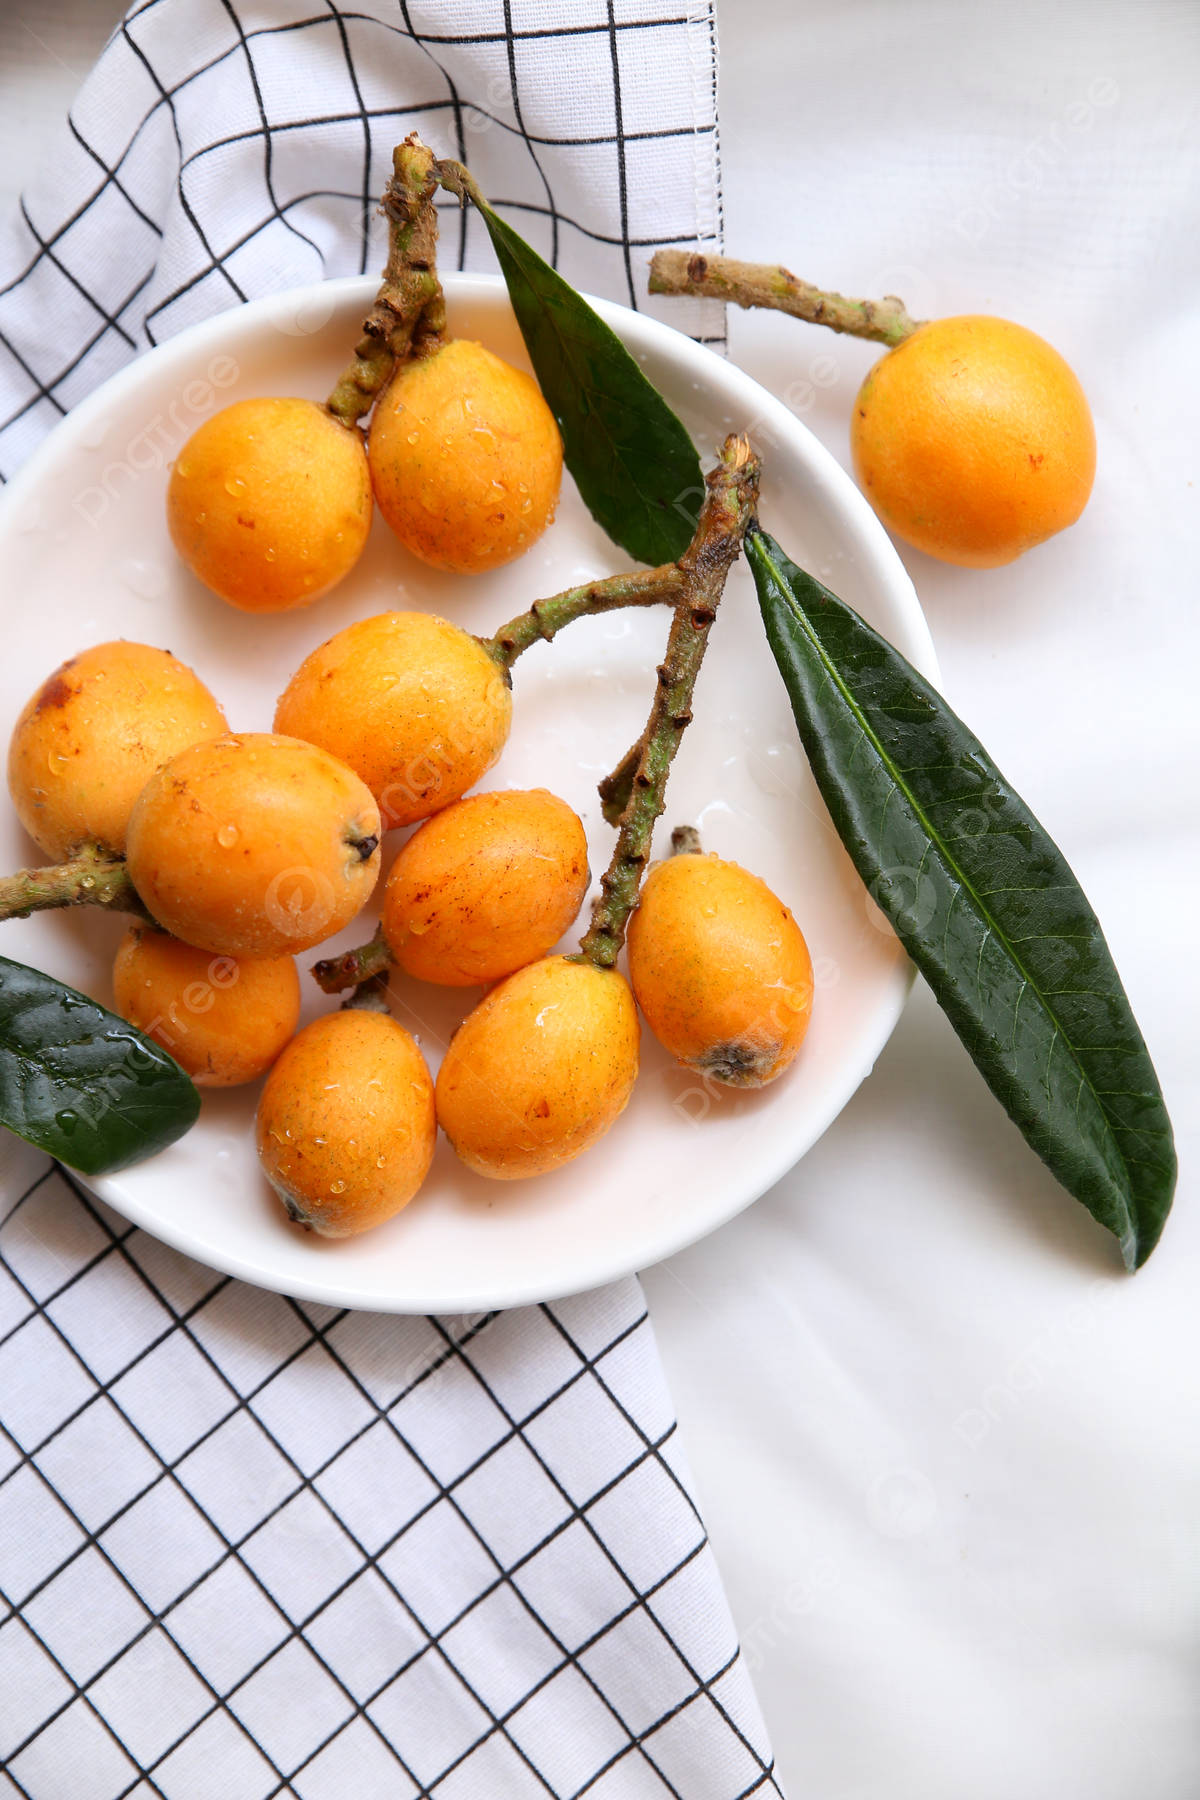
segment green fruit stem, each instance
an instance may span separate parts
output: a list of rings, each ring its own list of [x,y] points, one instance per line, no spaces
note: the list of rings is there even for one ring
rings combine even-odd
[[[678,564],[666,564],[653,569],[603,578],[534,602],[530,608],[501,627],[491,638],[480,641],[499,666],[507,672],[518,657],[538,641],[551,641],[559,630],[579,618],[629,606],[675,603],[684,580]]]
[[[135,889],[123,859],[113,856],[94,843],[87,843],[59,864],[16,872],[0,878],[0,920],[26,916],[35,911],[90,905],[150,918]]]
[[[320,960],[312,966],[312,974],[324,992],[334,994],[386,975],[391,965],[390,952],[380,927],[370,941],[337,957]]]
[[[727,575],[740,552],[743,538],[757,506],[760,465],[745,436],[731,435],[724,443],[718,465],[706,478],[706,496],[692,542],[678,564],[683,586],[676,604],[664,662],[659,666],[656,693],[643,735],[620,768],[629,766],[628,797],[621,816],[617,843],[578,954],[600,969],[615,965],[649,858],[654,827],[665,806],[665,792],[670,768],[690,719],[694,689]]]
[[[894,347],[913,333],[921,322],[911,319],[901,299],[888,295],[878,301],[849,298],[802,281],[784,267],[680,250],[660,250],[652,257],[649,284],[651,294],[685,294],[731,302],[745,308],[770,308],[834,330]]]
[[[331,414],[352,430],[369,410],[399,361],[430,353],[440,345],[445,328],[445,304],[436,264],[438,227],[434,198],[438,187],[437,166],[432,153],[414,133],[393,151],[393,173],[380,202],[389,226],[389,255],[381,286],[365,320],[354,357],[339,378],[326,403]]]

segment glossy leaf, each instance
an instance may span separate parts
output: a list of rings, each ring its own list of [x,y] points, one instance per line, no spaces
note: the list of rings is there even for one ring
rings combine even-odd
[[[686,430],[621,341],[586,301],[487,205],[480,205],[534,369],[562,434],[565,461],[588,508],[615,543],[641,562],[657,564],[676,560],[688,548],[705,490],[698,455]]]
[[[112,1172],[154,1155],[181,1136],[197,1119],[200,1103],[197,1089],[169,1055],[132,1026],[89,999],[38,971],[0,956],[0,1125],[86,1175]]]
[[[835,825],[863,880],[925,978],[994,1093],[1062,1184],[1117,1236],[1128,1268],[1140,1266],[1155,1246],[1170,1208],[1176,1171],[1172,1131],[1154,1069],[1093,910],[1061,852],[970,731],[905,659],[843,602],[790,562],[773,539],[758,531],[746,541],[766,627],[813,771]]]

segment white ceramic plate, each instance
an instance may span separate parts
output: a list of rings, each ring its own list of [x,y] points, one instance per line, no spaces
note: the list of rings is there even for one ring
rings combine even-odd
[[[468,1312],[563,1296],[651,1264],[712,1231],[765,1191],[810,1148],[870,1070],[904,1005],[910,969],[838,844],[799,749],[784,690],[765,642],[748,573],[740,564],[731,581],[697,690],[696,717],[674,769],[660,843],[672,822],[697,822],[708,847],[758,872],[791,905],[809,940],[818,981],[812,1026],[797,1065],[779,1084],[757,1094],[724,1093],[674,1066],[646,1033],[642,1074],[630,1107],[606,1140],[573,1165],[527,1183],[493,1184],[466,1172],[443,1141],[425,1189],[397,1220],[360,1238],[333,1244],[292,1227],[259,1174],[250,1133],[257,1088],[209,1095],[194,1131],[154,1160],[93,1184],[100,1196],[137,1224],[203,1262],[272,1289],[337,1305],[401,1312]],[[66,654],[119,635],[170,649],[194,667],[222,701],[235,730],[270,730],[276,696],[308,650],[351,621],[395,606],[428,608],[486,633],[537,597],[627,565],[566,483],[556,523],[525,558],[499,573],[470,579],[438,575],[409,557],[377,518],[366,554],[348,581],[309,610],[263,619],[236,613],[205,591],[175,560],[163,518],[167,464],[199,420],[234,398],[269,393],[324,395],[344,360],[374,284],[349,279],[228,311],[139,359],[73,411],[8,489],[0,506],[0,579],[5,635],[0,671],[0,731],[6,736],[23,701]],[[926,672],[936,673],[932,646],[913,588],[885,533],[845,472],[785,407],[737,369],[668,327],[613,304],[596,304],[690,428],[706,459],[729,428],[747,428],[766,461],[762,516],[794,558],[825,579]],[[516,665],[513,736],[489,786],[551,786],[583,816],[597,875],[607,862],[613,835],[601,820],[595,784],[641,730],[668,621],[658,609],[584,620]],[[110,969],[121,921],[83,912],[5,923],[0,947],[111,1004]],[[528,367],[501,281],[452,275],[446,283],[451,328]],[[415,1031],[432,1066],[475,993],[406,983],[398,1016]],[[0,808],[0,867],[27,864],[35,854],[8,808]],[[370,936],[374,919],[362,916],[335,947]],[[306,1017],[330,1005],[307,980]]]

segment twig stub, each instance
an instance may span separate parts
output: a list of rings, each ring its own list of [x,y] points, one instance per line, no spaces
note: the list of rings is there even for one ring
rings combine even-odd
[[[685,294],[721,300],[747,308],[767,308],[782,311],[812,323],[819,323],[837,332],[852,335],[894,347],[914,332],[920,323],[910,317],[901,299],[887,295],[880,300],[856,299],[820,289],[804,281],[782,266],[748,262],[718,255],[702,255],[681,250],[659,250],[651,260],[649,291],[661,294]]]

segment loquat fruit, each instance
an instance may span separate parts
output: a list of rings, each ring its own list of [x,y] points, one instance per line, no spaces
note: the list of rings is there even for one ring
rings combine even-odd
[[[433,1157],[436,1133],[433,1084],[420,1051],[410,1034],[386,1013],[351,1008],[320,1017],[302,1030],[279,1057],[266,1081],[257,1110],[256,1141],[261,1166],[292,1219],[326,1237],[347,1237],[377,1226],[403,1209],[421,1187]]]
[[[228,730],[223,710],[193,671],[165,650],[119,640],[92,647],[65,661],[24,706],[11,738],[8,759],[8,787],[22,825],[46,855],[58,862],[86,841],[96,841],[115,855],[124,852],[129,815],[149,776],[185,748]]]
[[[851,443],[856,478],[885,525],[904,541],[948,563],[977,568],[1003,565],[1077,521],[1091,493],[1096,463],[1095,433],[1089,406],[1077,377],[1055,349],[1035,333],[1005,319],[971,314],[923,323],[878,361],[869,372],[853,405]]]
[[[127,841],[128,872],[148,911],[163,928],[186,943],[215,954],[268,957],[301,952],[345,927],[369,897],[379,873],[380,816],[369,791],[352,771],[320,748],[282,735],[229,734],[183,752],[152,777],[132,810]]]
[[[638,1071],[639,1026],[632,991],[622,974],[568,956],[554,956],[527,965],[494,987],[465,1019],[452,1038],[436,1082],[437,1118],[460,1159],[480,1175],[505,1180],[543,1174],[569,1161],[602,1138],[627,1105]]]
[[[117,952],[112,976],[117,1013],[168,1051],[198,1086],[227,1087],[254,1081],[271,1066],[296,1031],[300,1008],[300,983],[292,957],[259,958],[218,956],[185,944],[154,928],[136,924],[128,930]]]
[[[309,605],[342,580],[363,553],[372,517],[371,487],[364,443],[358,429],[341,424],[322,404],[303,398],[262,397],[232,403],[201,424],[180,450],[169,477],[166,521],[176,549],[183,561],[209,589],[241,611],[271,613]]]
[[[406,548],[432,566],[461,574],[494,569],[523,553],[552,521],[561,484],[562,446],[557,424],[535,380],[475,342],[454,338],[427,355],[400,364],[374,408],[369,434],[368,456],[376,500],[387,523]]]
[[[393,962],[417,979],[456,987],[492,983],[547,954],[577,916],[589,883],[586,834],[578,817],[566,803],[544,790],[490,792],[457,801],[425,822],[402,848],[390,870],[385,889],[381,925]]]
[[[511,728],[512,703],[509,679],[476,638],[446,620],[423,612],[389,612],[354,623],[314,650],[293,676],[275,708],[275,729],[321,747],[351,767],[375,794],[386,828],[414,823],[458,799],[496,763]]]
[[[790,911],[760,878],[717,856],[685,851],[651,867],[626,934],[632,991],[652,1032],[676,1060],[726,1085],[754,1088],[776,1080],[794,1061],[809,1025],[813,989],[812,966],[805,939]]]

